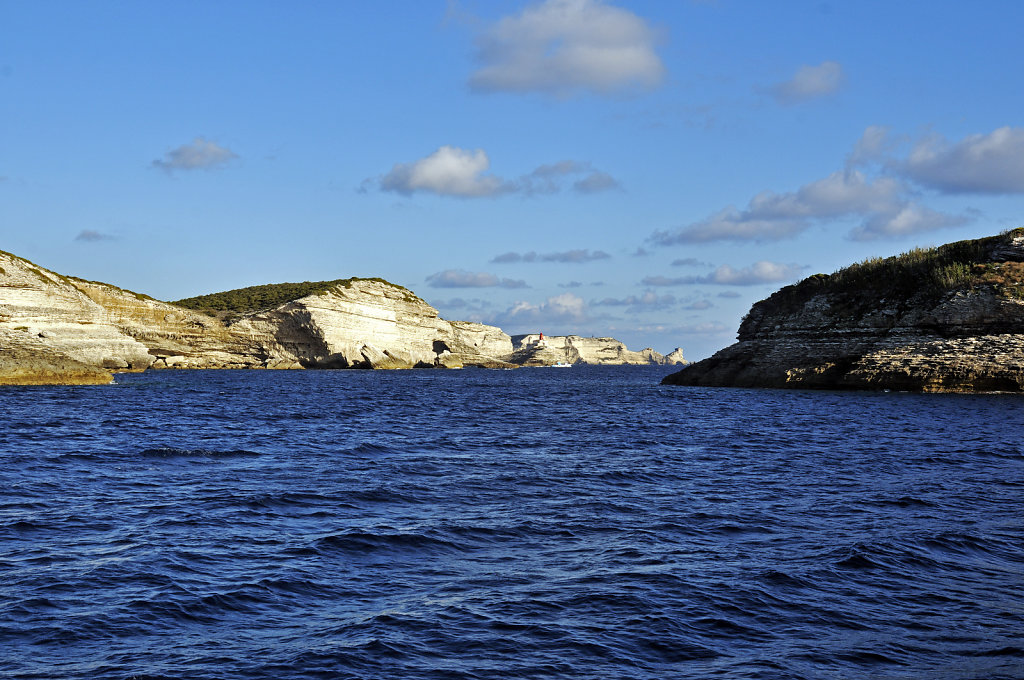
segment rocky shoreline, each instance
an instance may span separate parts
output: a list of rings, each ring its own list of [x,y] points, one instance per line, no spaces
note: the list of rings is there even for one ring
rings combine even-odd
[[[0,250],[0,384],[101,384],[110,382],[114,372],[154,369],[255,369],[352,368],[381,369],[482,367],[495,368],[563,363],[630,364],[686,363],[679,349],[668,358],[650,349],[632,353],[620,342],[611,338],[557,337],[538,342],[516,341],[498,327],[472,322],[443,320],[436,309],[407,289],[378,279],[349,279],[331,283],[322,290],[267,308],[224,317],[161,301],[110,285],[62,275]]]
[[[948,244],[934,249],[913,251],[898,257],[868,261],[829,275],[818,274],[781,290],[754,305],[739,327],[738,342],[665,378],[663,384],[680,385],[822,389],[884,389],[929,392],[1024,391],[1024,228],[992,237]]]

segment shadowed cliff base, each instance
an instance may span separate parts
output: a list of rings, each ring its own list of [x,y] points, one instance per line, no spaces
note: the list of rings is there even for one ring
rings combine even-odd
[[[878,389],[957,392],[989,391],[1024,392],[1024,229],[1015,229],[993,237],[952,243],[933,249],[917,249],[895,257],[866,260],[830,275],[816,274],[753,305],[739,327],[738,342],[664,379],[662,384],[683,385],[826,389]]]

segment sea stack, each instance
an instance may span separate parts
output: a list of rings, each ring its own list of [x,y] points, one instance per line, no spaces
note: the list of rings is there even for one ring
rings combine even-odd
[[[1024,391],[1024,227],[988,238],[951,243],[937,248],[914,250],[896,257],[871,259],[829,275],[815,274],[753,305],[739,327],[738,342],[665,378],[663,384],[711,386],[835,389],[882,389],[929,392]]]

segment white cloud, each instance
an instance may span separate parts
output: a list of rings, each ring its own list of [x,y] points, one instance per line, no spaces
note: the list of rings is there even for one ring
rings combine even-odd
[[[847,157],[844,169],[787,193],[763,192],[753,197],[742,211],[731,205],[707,218],[672,229],[655,231],[647,242],[661,246],[722,241],[743,242],[768,242],[793,237],[814,226],[836,220],[860,219],[862,223],[847,234],[853,240],[896,238],[969,224],[978,212],[968,209],[959,214],[940,213],[917,203],[924,188],[948,194],[1024,194],[1024,128],[1003,127],[986,134],[973,134],[954,144],[934,135],[916,143],[903,159],[896,152],[908,139],[881,126],[869,126]],[[651,285],[679,285],[682,280],[651,276]]]
[[[587,307],[584,300],[570,292],[566,292],[557,296],[551,297],[538,305],[525,301],[517,301],[504,312],[489,317],[488,322],[503,328],[507,327],[516,330],[562,325],[572,332],[579,332],[577,325],[588,321]]]
[[[650,89],[660,84],[665,68],[654,49],[658,36],[645,20],[627,10],[612,6],[600,0],[548,0],[529,6],[518,15],[503,17],[478,37],[478,60],[481,66],[470,76],[469,85],[475,91],[537,92],[564,97],[584,90],[604,94]]]
[[[552,262],[565,263],[584,263],[611,258],[609,254],[601,250],[591,251],[587,249],[576,249],[567,251],[539,254],[533,250],[525,253],[509,252],[494,257],[490,262],[503,264],[514,263]]]
[[[796,279],[806,267],[795,264],[784,264],[767,261],[759,261],[750,266],[736,269],[728,265],[722,265],[706,276],[698,277],[700,283],[723,285],[756,285],[789,281]]]
[[[383,190],[409,195],[421,191],[447,196],[468,197],[492,196],[502,191],[502,181],[497,177],[485,175],[490,163],[486,153],[481,149],[470,151],[446,145],[424,158],[413,162],[396,164],[389,173],[380,180],[380,185]]]
[[[479,288],[486,287],[517,288],[527,288],[525,281],[498,277],[492,274],[482,272],[478,273],[449,269],[428,276],[425,280],[432,288]]]
[[[844,75],[841,65],[834,61],[825,61],[816,66],[802,65],[790,80],[777,84],[770,89],[771,93],[779,103],[787,105],[796,104],[838,92],[844,81]]]
[[[776,241],[796,236],[816,224],[832,220],[860,217],[866,220],[864,224],[850,232],[850,238],[857,239],[900,236],[907,233],[931,230],[968,223],[969,217],[948,215],[918,207],[908,198],[914,194],[913,186],[902,179],[888,176],[868,177],[862,170],[848,167],[824,178],[804,185],[794,192],[779,194],[767,191],[754,196],[743,211],[731,206],[703,220],[671,230],[660,230],[651,235],[648,241],[661,246],[719,241],[760,242]]]
[[[893,163],[891,167],[919,184],[947,193],[1013,194],[1024,193],[1024,129],[1005,126],[986,134],[970,135],[954,145],[938,135],[919,142],[914,146],[906,160]]]
[[[794,264],[784,264],[767,261],[759,261],[750,266],[737,269],[729,265],[721,265],[708,275],[679,277],[647,276],[642,281],[642,285],[655,286],[674,286],[702,284],[747,286],[789,281],[799,277],[805,266]]]
[[[776,241],[799,234],[820,220],[881,212],[894,212],[899,209],[904,185],[896,179],[883,177],[871,180],[858,170],[849,169],[836,172],[823,179],[806,184],[795,192],[779,194],[765,191],[752,198],[745,210],[741,211],[731,206],[704,220],[673,230],[656,232],[650,240],[659,245],[670,245],[719,241]]]
[[[851,239],[860,241],[899,237],[965,225],[971,219],[966,216],[950,215],[934,211],[925,207],[911,203],[904,206],[895,214],[880,214],[872,216],[850,234]]]
[[[644,325],[631,329],[638,332],[664,334],[672,334],[677,336],[686,335],[718,335],[731,333],[731,329],[723,324],[718,322],[700,322],[702,323],[678,325],[654,324]]]
[[[176,171],[182,171],[218,168],[239,157],[233,151],[203,137],[197,137],[191,143],[180,146],[165,153],[164,158],[152,161],[152,165],[169,173]]]
[[[672,230],[659,230],[649,238],[652,243],[662,246],[720,241],[753,241],[760,242],[780,240],[794,236],[808,228],[809,224],[804,219],[762,219],[750,210],[742,212],[731,206],[703,220]]]
[[[419,192],[463,198],[489,197],[514,193],[528,196],[559,193],[572,176],[582,177],[572,185],[579,193],[595,193],[620,187],[618,181],[607,173],[594,169],[589,162],[566,160],[539,166],[531,172],[511,181],[486,172],[490,169],[490,161],[484,149],[468,150],[457,147],[445,145],[423,158],[412,162],[395,164],[390,172],[377,180],[366,179],[358,190],[364,194],[368,186],[377,183],[381,190],[410,195]]]

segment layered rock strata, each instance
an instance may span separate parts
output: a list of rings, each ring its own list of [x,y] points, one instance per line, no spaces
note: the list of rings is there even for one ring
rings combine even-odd
[[[544,365],[543,357],[518,353],[509,335],[496,327],[478,323],[442,320],[437,310],[407,289],[376,279],[348,279],[330,283],[321,290],[265,309],[232,316],[208,314],[104,284],[61,275],[0,250],[0,384],[85,384],[110,382],[112,372],[164,368],[319,368],[510,367],[521,364]],[[559,345],[577,349],[547,358],[547,364],[567,360],[595,363],[662,363],[662,356],[649,350],[630,352],[614,339],[571,338]]]
[[[829,276],[814,275],[755,304],[740,325],[737,343],[664,379],[665,384],[719,386],[930,391],[1024,391],[1024,228],[995,237],[954,243],[935,249],[913,251],[897,257],[860,263]]]

